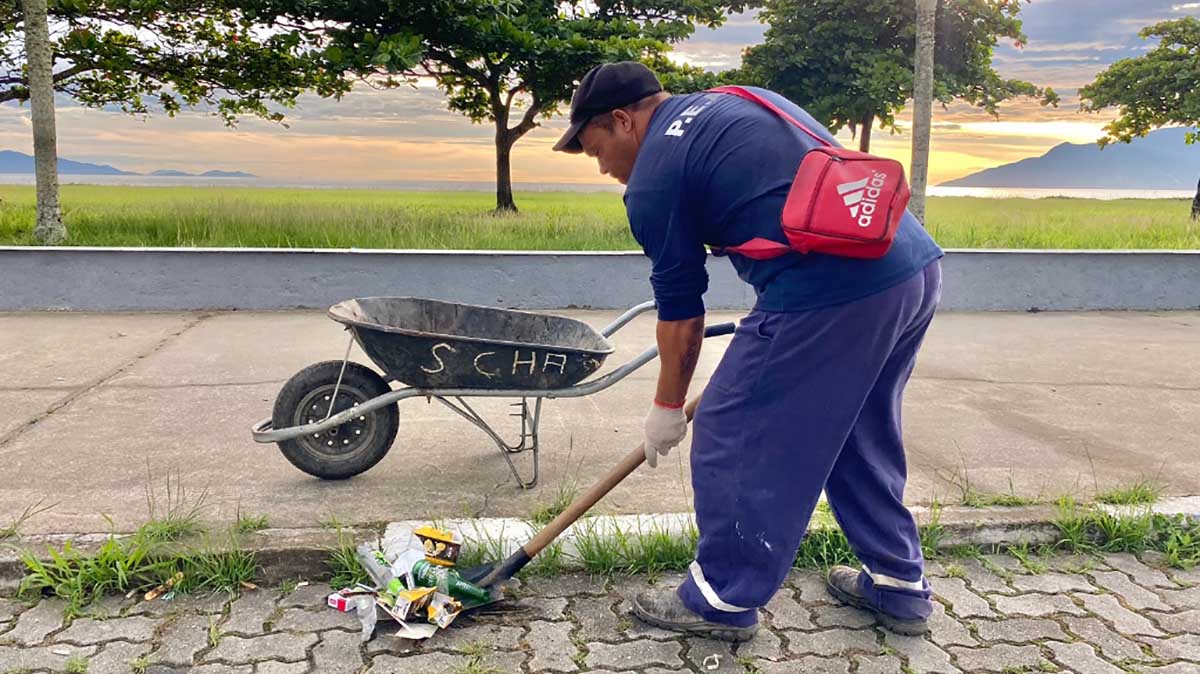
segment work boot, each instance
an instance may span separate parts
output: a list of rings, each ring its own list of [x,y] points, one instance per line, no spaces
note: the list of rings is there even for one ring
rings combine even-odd
[[[828,573],[826,585],[831,595],[842,602],[853,607],[872,612],[883,627],[897,634],[911,636],[924,635],[928,630],[927,619],[901,619],[884,612],[870,602],[862,593],[859,579],[860,571],[844,566],[835,566]]]
[[[667,630],[689,634],[694,634],[713,639],[735,642],[742,642],[751,640],[759,629],[757,624],[744,627],[737,627],[716,622],[708,621],[688,608],[678,596],[675,588],[640,593],[633,602],[634,615],[647,624]]]

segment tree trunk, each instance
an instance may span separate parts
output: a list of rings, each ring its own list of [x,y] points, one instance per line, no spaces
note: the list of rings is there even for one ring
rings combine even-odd
[[[911,195],[909,209],[922,224],[926,222],[925,201],[929,163],[934,71],[935,35],[937,0],[917,0],[917,26],[914,83],[913,130],[910,176]]]
[[[874,117],[874,113],[866,113],[860,123],[861,132],[860,135],[860,145],[859,150],[864,153],[869,152]]]
[[[48,27],[47,0],[22,0],[25,29],[25,40],[33,132],[37,194],[36,223],[33,235],[40,244],[55,245],[66,240],[66,229],[61,219],[58,191],[56,133],[53,82],[53,62]]]
[[[496,139],[496,213],[514,213],[518,211],[513,198],[511,178],[511,150],[516,138],[505,130],[498,129]]]

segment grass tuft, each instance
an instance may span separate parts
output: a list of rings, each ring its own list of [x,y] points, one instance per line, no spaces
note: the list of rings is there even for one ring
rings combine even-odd
[[[564,571],[567,559],[561,542],[555,542],[550,544],[545,548],[525,567],[518,573],[518,577],[551,577],[559,575]]]
[[[253,516],[242,513],[239,502],[236,512],[236,520],[232,530],[238,534],[248,534],[257,532],[269,528],[268,518],[264,515]]]
[[[506,557],[504,545],[504,529],[496,534],[481,529],[473,523],[473,533],[469,535],[463,531],[463,545],[456,565],[467,568],[501,561]]]
[[[1148,505],[1157,501],[1163,490],[1163,486],[1151,480],[1145,480],[1129,486],[1117,488],[1097,494],[1095,500],[1100,503],[1115,505]]]
[[[483,656],[480,654],[470,655],[467,663],[455,670],[455,674],[505,674],[504,670],[502,670],[492,665],[485,663]]]
[[[49,559],[45,562],[28,550],[20,554],[27,571],[19,587],[19,595],[40,594],[48,592],[66,600],[66,616],[72,617],[78,614],[82,608],[104,594],[148,589],[157,585],[161,578],[169,577],[173,573],[174,561],[157,557],[157,543],[140,534],[119,538],[112,532],[93,554],[84,554],[69,540],[59,549],[49,548],[47,552]]]
[[[843,532],[838,528],[814,528],[809,530],[802,540],[793,565],[796,568],[819,569],[824,570],[836,565],[858,566],[859,562],[853,552]]]
[[[530,514],[529,521],[536,527],[546,526],[569,507],[579,493],[578,485],[574,482],[565,482],[559,486],[552,501],[548,503],[542,503]]]
[[[930,506],[930,520],[925,524],[919,526],[919,535],[924,559],[935,559],[939,556],[945,534],[945,528],[941,523],[942,506],[936,499]]]
[[[575,524],[575,544],[578,556],[585,570],[591,573],[604,576],[610,576],[619,572],[625,567],[621,552],[627,543],[628,534],[615,525],[611,529],[599,526],[595,518],[587,518]]]
[[[964,462],[963,467],[953,472],[938,470],[938,476],[959,491],[959,505],[972,508],[997,507],[1018,507],[1032,505],[1040,502],[1040,498],[1022,496],[1017,494],[1010,476],[1009,487],[1007,493],[991,493],[978,490],[972,483]]]
[[[166,475],[165,494],[165,502],[160,502],[151,485],[153,477],[148,475],[148,481],[145,490],[149,519],[140,529],[141,533],[150,540],[160,542],[178,541],[203,532],[204,528],[199,519],[200,514],[207,506],[208,490],[204,489],[194,500],[189,497],[177,473],[173,487],[170,472]]]
[[[1042,559],[1050,550],[1046,548],[1033,549],[1027,542],[1016,546],[1009,546],[1004,550],[1016,559],[1030,574],[1039,575],[1047,571],[1047,566]]]
[[[10,524],[0,529],[0,541],[20,538],[20,528],[31,519],[42,513],[47,512],[53,508],[58,504],[53,504],[45,505],[45,499],[39,499],[37,502],[26,507],[21,514],[14,518]]]
[[[328,556],[326,563],[331,573],[330,586],[335,590],[353,586],[360,583],[371,584],[370,576],[359,561],[355,543],[351,534],[338,524],[337,529],[337,544],[333,547],[326,548]]]
[[[1169,516],[1152,512],[1148,507],[1126,508],[1113,512],[1099,507],[1085,507],[1069,499],[1059,501],[1059,511],[1055,524],[1060,536],[1055,548],[1072,552],[1122,552],[1139,553],[1152,550],[1162,553],[1167,564],[1175,568],[1190,569],[1200,564],[1200,520],[1183,515]]]
[[[208,636],[207,640],[209,647],[216,648],[220,642],[222,634],[219,628],[219,618],[213,615],[209,620]]]
[[[748,656],[737,656],[734,663],[739,667],[742,674],[761,674],[762,670],[758,667],[756,658]]]
[[[260,567],[255,553],[241,548],[237,537],[229,536],[226,550],[218,550],[206,541],[203,547],[182,553],[176,559],[176,568],[184,574],[182,581],[176,587],[177,591],[188,593],[205,592],[217,592],[234,593],[240,590],[243,583],[250,583],[256,576]]]
[[[158,586],[180,573],[183,578],[172,588],[179,592],[221,591],[232,592],[255,577],[259,567],[254,553],[239,549],[236,539],[231,538],[228,551],[210,547],[177,549],[166,546],[159,540],[140,530],[129,536],[117,536],[114,532],[91,554],[84,553],[69,540],[60,548],[48,548],[45,562],[29,550],[20,554],[27,571],[18,589],[21,595],[54,594],[66,602],[66,616],[75,617],[86,606],[105,594],[120,594],[130,591],[141,592]]]

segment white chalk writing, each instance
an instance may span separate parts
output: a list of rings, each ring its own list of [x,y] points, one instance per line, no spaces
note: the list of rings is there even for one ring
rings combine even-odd
[[[519,367],[523,365],[528,365],[528,373],[533,374],[535,370],[537,362],[537,353],[533,351],[530,359],[526,361],[521,361],[521,352],[519,349],[514,351],[514,360],[512,374],[516,374]]]
[[[448,344],[444,343],[439,343],[432,347],[431,352],[434,358],[437,362],[437,368],[433,369],[422,366],[421,370],[427,373],[432,374],[443,372],[445,369],[445,364],[442,359],[438,354],[438,349],[444,349],[452,353],[457,353],[457,350]]]
[[[496,352],[482,352],[474,360],[474,366],[476,371],[480,374],[488,378],[492,378],[500,375],[499,369],[489,372],[482,369],[480,362],[487,356],[494,355]]]
[[[561,374],[565,372],[565,366],[567,362],[567,356],[564,354],[552,354],[546,354],[542,372],[546,372],[551,366],[556,366]]]

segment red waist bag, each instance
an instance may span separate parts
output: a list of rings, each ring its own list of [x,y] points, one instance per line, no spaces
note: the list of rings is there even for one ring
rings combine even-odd
[[[781,224],[789,245],[762,238],[756,238],[740,245],[716,250],[725,253],[737,253],[753,259],[771,259],[793,251],[804,253],[815,252],[854,258],[876,258],[884,256],[890,247],[911,195],[900,162],[834,146],[768,100],[742,87],[722,86],[708,91],[730,94],[755,102],[799,128],[822,145],[804,154],[781,214]]]

